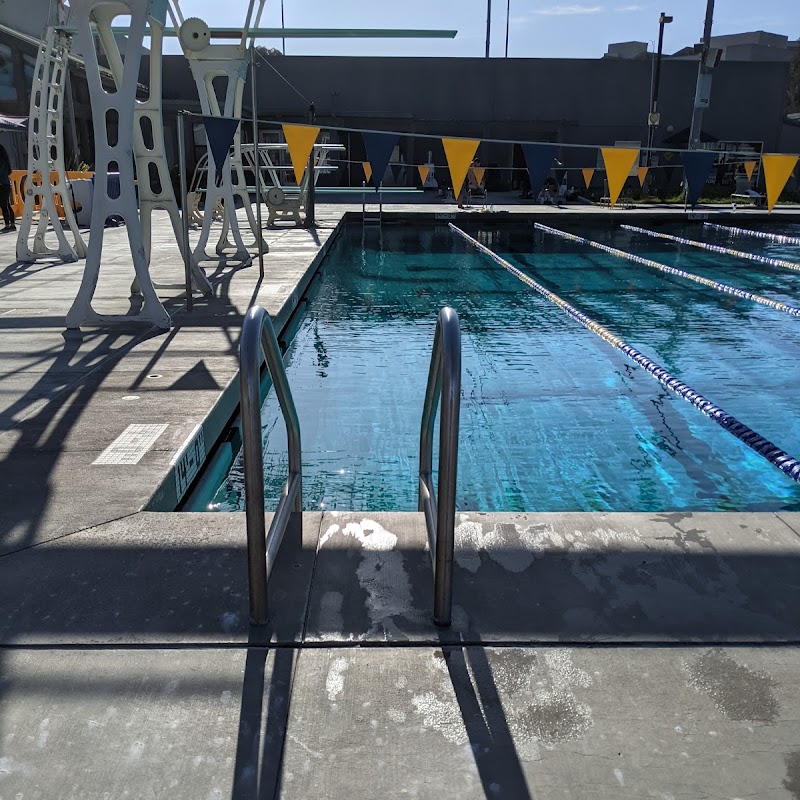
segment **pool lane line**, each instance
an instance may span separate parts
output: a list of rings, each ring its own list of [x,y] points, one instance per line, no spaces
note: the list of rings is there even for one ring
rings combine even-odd
[[[704,222],[704,226],[727,233],[730,235],[748,235],[769,240],[775,242],[800,246],[800,238],[749,229],[742,228],[731,226],[725,226],[708,222]]]
[[[622,229],[639,233],[652,237],[664,239],[714,252],[749,260],[755,262],[800,271],[800,264],[780,259],[764,256],[688,239],[631,225],[621,224]]]
[[[604,326],[534,280],[451,222],[448,226],[480,251],[491,258],[520,280],[550,301],[582,325],[616,348],[666,388],[679,396],[737,438],[796,482],[800,484],[800,462],[697,392],[641,353]]]
[[[800,316],[800,308],[793,306],[719,282],[715,281],[648,259],[557,229],[535,222],[535,228],[569,240],[584,244],[603,251],[620,258],[652,267],[662,272],[684,278],[709,287],[717,291],[755,302],[796,317]]]

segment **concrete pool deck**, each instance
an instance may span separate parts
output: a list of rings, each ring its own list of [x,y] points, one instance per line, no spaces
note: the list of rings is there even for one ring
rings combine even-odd
[[[418,797],[800,797],[800,559],[800,514],[474,514],[459,516],[453,629],[440,631],[431,624],[432,578],[419,514],[305,513],[302,540],[286,541],[270,589],[272,624],[261,631],[248,626],[244,515],[156,513],[176,491],[171,461],[201,425],[210,435],[227,420],[222,395],[235,396],[241,316],[256,301],[285,323],[298,285],[347,211],[361,212],[359,204],[318,206],[319,229],[267,229],[266,276],[258,285],[258,268],[208,263],[216,292],[186,313],[179,290],[159,291],[175,318],[172,331],[160,334],[137,327],[64,332],[63,321],[80,279],[82,264],[16,264],[13,237],[0,235],[0,376],[0,487],[0,609],[0,797],[334,798],[405,794]],[[167,426],[137,464],[92,463],[131,423]],[[112,310],[111,298],[128,294],[125,229],[105,233],[108,275],[100,275],[98,310]],[[633,218],[638,211],[495,205],[495,209],[566,217]],[[166,226],[157,227],[154,274],[180,281],[182,268]],[[466,215],[453,206],[403,204],[391,214]],[[766,218],[762,211],[740,210],[729,222]],[[682,210],[642,210],[651,217],[683,217]]]

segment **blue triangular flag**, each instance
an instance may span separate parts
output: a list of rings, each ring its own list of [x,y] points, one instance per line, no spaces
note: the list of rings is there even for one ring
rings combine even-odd
[[[521,145],[530,177],[531,191],[533,198],[537,197],[549,173],[559,145],[553,144],[535,144],[527,143]]]
[[[683,163],[687,189],[687,203],[694,208],[700,196],[710,171],[716,159],[716,153],[705,151],[688,151],[681,154]]]
[[[203,120],[209,145],[216,168],[216,182],[219,183],[222,177],[222,171],[239,124],[239,120],[222,117],[203,116]]]
[[[393,150],[399,139],[398,135],[370,132],[362,132],[362,136],[365,146],[367,158],[372,169],[373,183],[377,191],[383,179]]]

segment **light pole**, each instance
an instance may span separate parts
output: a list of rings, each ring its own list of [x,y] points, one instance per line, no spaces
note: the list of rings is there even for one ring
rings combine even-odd
[[[673,17],[661,12],[659,19],[659,32],[657,52],[655,66],[655,76],[653,82],[652,98],[650,111],[648,117],[647,167],[652,165],[652,154],[651,150],[655,134],[655,130],[660,121],[660,115],[657,110],[658,106],[658,99],[664,28],[665,24],[673,23]]]
[[[510,14],[510,4],[511,0],[507,0],[507,15],[506,26],[505,49],[505,58],[508,58],[509,32]]]
[[[707,0],[704,28],[693,111],[688,144],[688,149],[697,149],[701,139],[701,135],[703,111],[710,104],[712,69],[716,64],[716,58],[710,58],[710,42],[714,8],[714,0]]]
[[[487,0],[487,12],[486,35],[485,57],[488,58],[490,57],[490,46],[491,24],[491,10],[492,0]]]

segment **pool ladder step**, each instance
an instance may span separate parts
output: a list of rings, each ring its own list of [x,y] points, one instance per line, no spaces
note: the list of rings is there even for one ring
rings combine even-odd
[[[362,226],[373,225],[382,225],[382,183],[378,188],[377,192],[378,198],[378,210],[369,211],[367,208],[367,189],[366,182],[362,182]]]

